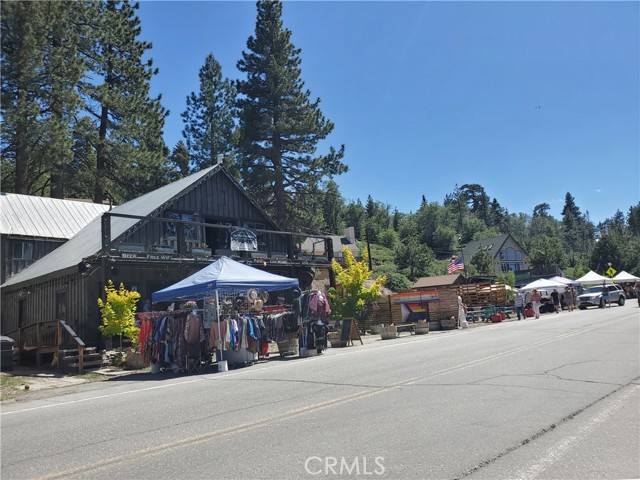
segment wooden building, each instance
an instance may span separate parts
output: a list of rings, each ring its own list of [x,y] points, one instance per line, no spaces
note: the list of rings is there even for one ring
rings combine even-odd
[[[474,255],[482,250],[487,251],[493,260],[496,275],[512,271],[516,274],[529,270],[529,260],[522,246],[509,233],[498,236],[471,242],[464,247],[462,254],[465,264],[469,264]]]
[[[37,262],[8,279],[2,286],[2,308],[1,319],[2,335],[8,335],[23,345],[52,344],[55,329],[43,330],[44,321],[52,324],[63,319],[88,346],[102,346],[102,338],[98,328],[101,322],[97,299],[104,297],[104,288],[109,280],[141,293],[141,303],[153,293],[194,273],[223,255],[274,273],[299,279],[303,288],[310,285],[316,269],[329,269],[333,252],[329,241],[323,256],[301,254],[295,246],[301,235],[282,231],[221,165],[215,165],[111,209],[92,221],[68,241]],[[320,235],[315,241],[328,240]]]
[[[393,323],[412,322],[418,319],[430,321],[430,330],[437,330],[443,328],[453,328],[451,316],[457,320],[458,312],[458,305],[457,296],[461,295],[465,304],[471,308],[491,306],[505,306],[507,301],[505,285],[493,284],[485,280],[472,278],[468,281],[460,274],[449,274],[445,275],[419,278],[412,287],[412,291],[395,294],[390,297],[391,309],[391,316]]]
[[[8,278],[22,270],[60,246],[77,233],[92,220],[108,210],[109,206],[76,200],[66,200],[9,193],[0,193],[0,249],[2,261],[2,268],[0,274],[0,284],[4,283]]]

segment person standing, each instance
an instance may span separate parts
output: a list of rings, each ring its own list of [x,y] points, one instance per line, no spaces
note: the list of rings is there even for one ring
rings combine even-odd
[[[540,312],[540,308],[542,296],[541,295],[537,290],[538,289],[533,289],[531,296],[531,301],[535,316],[536,319],[539,319]]]
[[[609,288],[605,285],[603,285],[602,292],[602,298],[604,305],[606,308],[610,308],[609,295]]]
[[[468,323],[466,319],[466,306],[463,302],[463,300],[460,294],[459,293],[457,297],[458,301],[458,314],[459,328],[466,328],[468,327]]]
[[[514,297],[514,305],[516,312],[518,321],[522,319],[520,318],[526,318],[524,313],[524,309],[525,301],[523,294],[519,291],[517,291]]]
[[[560,308],[561,310],[560,299],[560,295],[558,291],[554,288],[551,294],[551,295],[553,306],[555,313],[559,313]]]
[[[572,288],[569,286],[567,286],[564,293],[564,299],[568,309],[570,312],[574,310],[574,300]]]

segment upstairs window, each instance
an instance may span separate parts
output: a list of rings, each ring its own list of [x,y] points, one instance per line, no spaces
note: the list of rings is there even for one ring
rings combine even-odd
[[[18,241],[13,243],[13,259],[32,260],[33,258],[33,243],[31,242]]]

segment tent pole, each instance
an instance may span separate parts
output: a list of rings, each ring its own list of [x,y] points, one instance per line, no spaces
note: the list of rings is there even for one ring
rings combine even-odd
[[[215,297],[216,309],[217,319],[218,339],[218,343],[217,347],[219,351],[219,361],[223,361],[223,340],[221,337],[221,329],[220,325],[221,319],[219,301],[218,289],[215,289]]]

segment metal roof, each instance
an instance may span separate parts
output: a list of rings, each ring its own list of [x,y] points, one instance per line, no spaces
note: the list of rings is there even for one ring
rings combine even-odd
[[[63,270],[70,267],[78,265],[82,260],[98,253],[102,249],[101,230],[101,216],[97,216],[68,241],[44,257],[8,279],[1,287],[5,287],[20,283]],[[213,166],[178,180],[116,207],[112,209],[110,213],[126,214],[141,216],[148,216],[160,209],[166,204],[172,202],[177,197],[188,192],[215,169],[220,170],[219,166]],[[112,241],[141,220],[116,217],[111,218],[111,238]]]
[[[59,239],[70,239],[91,221],[109,209],[108,205],[99,204],[81,201],[66,200],[9,193],[0,193],[0,234],[33,237]]]

